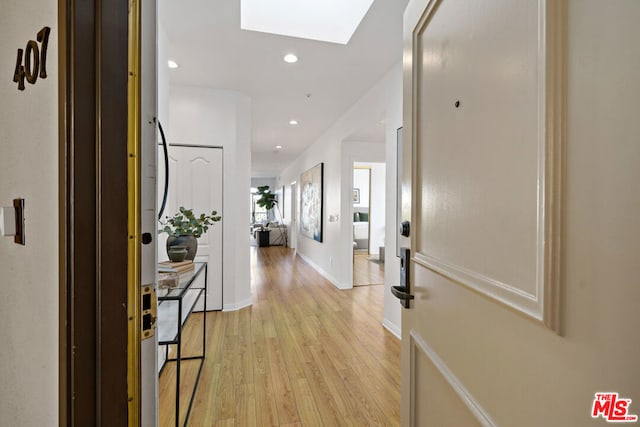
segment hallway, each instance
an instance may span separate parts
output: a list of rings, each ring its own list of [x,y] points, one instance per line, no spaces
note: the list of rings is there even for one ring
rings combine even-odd
[[[340,291],[286,247],[253,248],[251,250],[251,267],[253,306],[239,311],[229,312],[211,312],[207,314],[207,355],[190,417],[190,426],[233,425],[333,425],[399,425],[400,373],[400,341],[382,327],[384,286],[369,286]],[[174,364],[169,364],[160,376],[160,425],[172,425],[175,382]],[[201,328],[202,314],[194,314],[190,319],[185,338],[185,356],[199,352],[201,343],[197,331]],[[182,401],[188,400],[197,368],[197,362],[183,363]],[[183,420],[187,405],[182,404],[181,409]]]

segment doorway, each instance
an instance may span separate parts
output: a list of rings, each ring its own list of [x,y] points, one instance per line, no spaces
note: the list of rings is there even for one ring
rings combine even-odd
[[[385,163],[374,163],[354,162],[353,173],[352,215],[353,245],[353,286],[384,285],[384,266],[385,208]]]
[[[195,262],[208,262],[207,281],[208,285],[207,304],[207,311],[216,310],[221,310],[223,305],[222,301],[223,229],[223,191],[224,169],[223,160],[224,152],[222,147],[206,146],[193,146],[174,144],[170,144],[168,158],[169,174],[166,207],[163,218],[170,217],[179,212],[180,207],[185,207],[193,210],[197,214],[215,212],[222,216],[222,220],[213,226],[198,239],[198,247]],[[163,233],[158,236],[158,262],[168,262],[166,247],[167,234]],[[203,311],[202,297],[195,306],[193,311]],[[158,190],[158,203],[162,203],[163,193]],[[163,175],[163,169],[159,167],[159,175]],[[157,181],[161,184],[164,180],[162,178]],[[163,219],[158,225],[162,227]],[[158,164],[162,163],[159,157]]]
[[[290,205],[287,210],[285,205],[285,211],[290,215],[289,226],[289,246],[292,250],[296,248],[297,236],[297,182],[295,181],[290,184],[290,197],[285,199],[285,203],[286,203],[288,199]]]

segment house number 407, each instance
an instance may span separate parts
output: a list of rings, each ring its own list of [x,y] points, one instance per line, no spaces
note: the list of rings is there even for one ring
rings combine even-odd
[[[47,53],[50,31],[50,27],[44,27],[41,31],[37,33],[37,41],[31,40],[28,42],[25,49],[18,49],[16,66],[14,74],[13,81],[18,83],[18,90],[25,90],[25,80],[31,84],[35,84],[39,77],[43,79],[47,77],[46,66]]]

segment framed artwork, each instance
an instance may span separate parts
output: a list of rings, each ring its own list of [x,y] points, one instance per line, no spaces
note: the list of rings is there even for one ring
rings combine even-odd
[[[360,203],[360,189],[358,188],[354,188],[353,191],[353,203]]]
[[[323,232],[322,228],[323,204],[323,163],[321,163],[302,173],[300,180],[300,233],[319,242],[322,242]]]

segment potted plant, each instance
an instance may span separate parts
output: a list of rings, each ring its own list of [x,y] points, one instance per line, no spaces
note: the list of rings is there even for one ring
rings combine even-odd
[[[269,186],[258,186],[257,190],[259,197],[256,201],[257,205],[264,208],[268,212],[277,207],[278,203],[277,199],[275,194],[270,191]],[[258,246],[269,246],[269,236],[270,230],[266,230],[263,224],[258,232]],[[283,231],[281,227],[278,227],[284,241],[284,245],[287,245],[286,237],[286,233],[283,234]]]
[[[169,236],[166,243],[167,253],[169,254],[170,248],[177,246],[184,246],[187,251],[185,259],[192,261],[195,258],[197,250],[197,238],[208,231],[209,227],[220,221],[221,217],[214,211],[209,215],[203,213],[198,216],[194,214],[192,209],[186,209],[180,206],[179,212],[171,217],[167,216],[162,223],[164,226],[160,232],[166,232]]]
[[[257,189],[257,193],[259,197],[255,203],[259,206],[264,208],[268,213],[277,203],[276,196],[269,190],[269,186],[258,186]],[[269,238],[270,230],[265,229],[264,223],[260,225],[260,230],[257,231],[258,242],[258,246],[261,247],[269,246]]]

